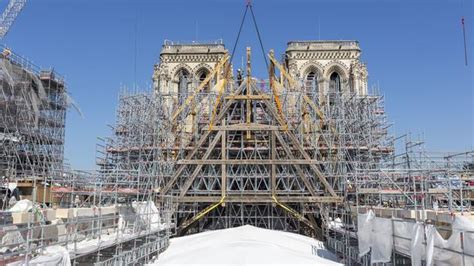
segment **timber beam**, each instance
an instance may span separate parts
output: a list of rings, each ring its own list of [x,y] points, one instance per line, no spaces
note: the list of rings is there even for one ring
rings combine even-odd
[[[206,159],[196,160],[188,160],[184,159],[176,162],[176,164],[185,165],[222,165],[220,164],[227,165],[285,165],[306,165],[319,164],[323,164],[323,162],[316,160],[295,159],[287,160],[283,159],[267,160],[264,159],[260,160],[253,160],[249,159],[245,160],[228,160],[212,159],[204,160]]]
[[[286,203],[340,203],[344,200],[342,197],[322,196],[296,196],[280,195],[278,197],[278,201]],[[229,194],[225,196],[224,202],[229,203],[273,203],[274,201],[270,195],[266,196],[234,196]],[[221,196],[185,196],[177,199],[177,203],[209,203],[218,202],[221,198]]]

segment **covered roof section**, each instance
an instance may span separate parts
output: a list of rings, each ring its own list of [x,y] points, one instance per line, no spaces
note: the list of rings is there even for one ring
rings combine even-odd
[[[171,243],[168,249],[164,251],[152,265],[242,265],[258,265],[262,264],[269,265],[343,265],[338,262],[338,257],[326,249],[322,242],[315,239],[297,234],[254,227],[249,225],[226,229],[209,231],[191,235],[171,239]]]

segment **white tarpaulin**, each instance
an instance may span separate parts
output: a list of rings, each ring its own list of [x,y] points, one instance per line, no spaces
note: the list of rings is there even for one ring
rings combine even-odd
[[[163,225],[160,222],[160,216],[159,211],[156,206],[154,202],[150,201],[146,201],[144,202],[133,202],[132,205],[136,213],[141,219],[141,220],[146,227],[151,230],[156,230],[162,228]]]
[[[412,266],[421,266],[423,259],[428,266],[435,265],[469,265],[474,266],[474,222],[467,217],[459,216],[455,216],[452,226],[452,234],[448,239],[444,239],[433,225],[396,220],[376,217],[371,210],[365,214],[358,214],[358,227],[359,255],[361,257],[371,251],[371,263],[390,262],[394,242],[394,249],[403,254],[411,256]]]
[[[426,251],[425,246],[423,243],[425,235],[424,231],[424,227],[423,223],[415,223],[413,227],[413,231],[411,241],[411,254],[412,266],[420,266],[421,264],[421,260],[425,257]]]
[[[453,223],[453,231],[461,232],[463,233],[464,249],[464,253],[469,255],[474,256],[474,222],[466,217],[462,216],[455,216],[455,219]],[[472,262],[473,258],[469,258],[471,259],[471,263],[474,264],[474,262]]]
[[[461,240],[459,232],[453,232],[449,239],[446,240],[441,236],[433,225],[426,225],[426,235],[427,239],[426,250],[426,265],[430,266],[433,265],[445,266],[452,265],[462,265],[462,254],[455,253],[458,252],[462,253]]]
[[[411,252],[411,241],[413,233],[414,224],[415,223],[402,221],[394,220],[393,223],[394,236],[396,236],[394,239],[395,250],[403,254],[410,256]]]
[[[371,243],[371,237],[373,224],[373,220],[375,216],[374,211],[370,210],[365,214],[359,214],[357,219],[358,219],[358,231],[357,235],[358,235],[359,256],[361,257],[368,253],[370,251]]]
[[[187,236],[174,238],[170,240],[170,246],[158,258],[153,265],[165,266],[176,265],[262,265],[342,265],[334,261],[337,257],[327,250],[321,242],[315,239],[297,234],[273,230],[259,228],[248,225],[244,226],[227,229],[210,231]]]
[[[371,249],[371,262],[376,263],[389,262],[391,258],[393,243],[393,232],[391,219],[381,218],[375,217],[374,211],[370,210],[365,214],[358,214],[358,230],[359,256],[361,257],[368,253]]]
[[[67,249],[72,252],[76,254],[83,254],[91,252],[96,250],[100,247],[110,246],[111,245],[119,240],[117,234],[102,234],[101,236],[100,234],[100,239],[98,238],[86,239],[75,243],[71,243],[67,245]]]
[[[464,247],[464,253],[474,257],[474,232],[465,232],[463,233]]]
[[[412,263],[413,266],[420,266],[423,259],[427,265],[474,265],[473,251],[474,247],[474,234],[469,232],[474,226],[471,220],[465,217],[460,216],[456,216],[452,225],[453,230],[451,235],[448,239],[444,239],[433,225],[426,225],[422,223],[415,223],[404,221],[395,221],[394,225],[395,245],[396,250],[402,253],[411,255]],[[410,249],[407,251],[406,240],[404,238],[408,238],[411,240]],[[463,249],[462,240],[464,241],[464,251]],[[461,239],[461,232],[463,236]]]
[[[50,246],[45,248],[44,252],[40,255],[34,258],[30,261],[29,260],[28,265],[41,266],[71,266],[71,262],[69,253],[64,247],[58,246]]]
[[[453,222],[452,227],[454,231],[470,231],[474,232],[474,222],[468,218],[460,215],[456,215]]]
[[[463,236],[463,240],[464,254],[469,255],[464,257],[465,261],[464,260],[465,265],[474,265],[474,221],[464,216],[456,215],[452,227],[453,227],[453,231],[459,234],[462,232]]]
[[[390,262],[391,258],[392,251],[393,245],[393,236],[392,223],[391,219],[375,217],[372,222],[371,243],[370,241],[371,249],[371,263],[383,263]]]

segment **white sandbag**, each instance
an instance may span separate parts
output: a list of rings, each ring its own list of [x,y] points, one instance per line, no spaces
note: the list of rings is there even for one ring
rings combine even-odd
[[[17,227],[18,226],[7,226],[2,229],[6,232],[3,236],[1,240],[1,247],[4,247],[12,245],[17,245],[21,244],[25,242],[23,237]]]
[[[17,188],[17,183],[15,182],[11,182],[9,183],[8,184],[8,188],[11,192],[12,191],[16,188]]]
[[[331,219],[328,224],[328,227],[332,229],[341,229],[343,226],[342,220],[338,217],[333,221]]]
[[[358,239],[359,253],[359,257],[361,257],[368,253],[370,251],[371,243],[371,236],[372,232],[373,220],[375,216],[374,211],[370,210],[365,214],[359,214],[357,219],[358,227],[358,233],[357,231]]]
[[[392,253],[393,243],[393,234],[392,223],[391,219],[385,218],[381,218],[377,217],[372,220],[372,224],[371,243],[371,263],[385,263],[390,262]]]
[[[24,199],[15,203],[15,205],[8,210],[11,212],[27,212],[33,207],[33,203],[29,200],[28,199]]]

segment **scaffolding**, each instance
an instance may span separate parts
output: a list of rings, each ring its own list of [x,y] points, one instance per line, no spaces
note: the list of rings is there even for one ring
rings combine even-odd
[[[0,57],[1,85],[0,100],[0,174],[3,183],[16,182],[22,182],[26,188],[43,187],[37,191],[49,191],[44,184],[51,184],[51,180],[61,176],[62,172],[65,122],[67,103],[66,87],[63,78],[53,71],[49,70],[41,70],[22,57],[13,53],[5,47]],[[51,203],[47,193],[37,194],[35,199],[49,204]],[[8,207],[8,202],[1,198],[2,210]],[[31,197],[35,196],[30,192],[24,191]]]
[[[176,215],[179,235],[231,227],[247,224],[272,229],[296,232],[320,238],[347,264],[370,264],[368,257],[358,257],[357,215],[373,208],[380,208],[385,217],[398,217],[404,221],[430,222],[434,220],[437,227],[449,233],[452,221],[441,220],[454,215],[470,215],[472,196],[472,152],[434,157],[423,150],[420,142],[412,141],[409,136],[394,138],[389,133],[390,124],[387,120],[384,109],[384,98],[374,89],[370,94],[359,94],[350,83],[343,85],[337,78],[330,81],[327,88],[319,88],[316,82],[291,76],[286,65],[278,62],[270,51],[269,77],[265,80],[256,79],[251,74],[250,49],[247,49],[247,74],[241,78],[233,76],[225,56],[215,65],[214,70],[204,79],[186,76],[178,81],[178,89],[157,87],[154,96],[162,102],[158,107],[163,116],[157,125],[162,138],[163,180],[159,188],[161,196],[174,195],[177,201]],[[409,255],[394,252],[393,260],[403,264],[409,261]],[[401,139],[405,139],[404,153],[398,154],[394,151]]]
[[[342,257],[346,264],[365,265],[370,265],[370,254],[360,257],[358,246],[359,239],[357,217],[370,211],[374,212],[377,217],[389,219],[393,230],[393,251],[391,262],[401,265],[412,263],[410,249],[406,250],[400,247],[399,243],[404,241],[409,244],[412,239],[411,231],[406,234],[401,234],[396,228],[412,228],[416,224],[421,224],[425,230],[429,226],[434,226],[442,237],[452,242],[457,241],[459,245],[458,249],[449,248],[435,245],[436,251],[451,257],[459,256],[456,263],[462,265],[470,265],[474,260],[474,254],[468,248],[471,243],[466,241],[474,238],[474,231],[470,229],[459,232],[454,230],[454,223],[459,219],[467,219],[472,225],[472,205],[474,198],[473,184],[474,178],[474,151],[455,153],[427,152],[423,140],[413,140],[411,134],[406,134],[391,140],[401,153],[394,153],[374,169],[357,169],[353,188],[348,194],[346,208],[334,208],[329,211],[330,224],[326,227],[325,236],[326,243],[331,250]],[[421,243],[425,248],[428,244],[426,235]],[[457,240],[456,234],[460,236]]]
[[[147,159],[136,163],[120,164],[111,158],[113,148],[104,145],[105,139],[98,143],[97,156],[98,169],[90,171],[71,170],[63,160],[65,116],[70,101],[64,80],[54,71],[42,71],[28,61],[5,48],[0,58],[1,83],[0,92],[0,171],[1,175],[0,248],[0,264],[14,263],[18,265],[59,264],[129,265],[146,263],[157,257],[169,244],[169,236],[174,232],[171,213],[173,206],[171,197],[157,197],[155,175],[159,165],[144,154],[149,150],[143,147],[136,155]],[[118,147],[145,142],[146,128],[134,132],[135,136],[122,137],[118,134],[109,139]],[[119,113],[119,123],[127,114]]]
[[[67,235],[63,237],[61,244],[65,246],[69,253],[69,259],[74,263],[100,265],[119,265],[142,264],[147,263],[158,256],[169,244],[169,238],[173,230],[171,219],[172,202],[170,197],[158,201],[156,195],[150,187],[150,178],[142,173],[132,170],[119,169],[114,167],[106,170],[99,170],[88,172],[82,172],[73,171],[68,174],[67,180],[63,179],[60,186],[54,188],[55,196],[59,198],[59,205],[56,209],[56,216],[65,219]]]
[[[370,264],[370,254],[360,256],[359,244],[358,217],[370,211],[380,218],[390,218],[394,229],[399,224],[422,224],[427,228],[433,224],[445,236],[453,234],[451,217],[472,214],[474,152],[442,154],[426,152],[422,141],[415,141],[408,135],[395,138],[389,134],[390,125],[384,110],[384,98],[375,89],[368,94],[355,90],[352,82],[342,83],[337,77],[330,79],[325,87],[311,79],[301,79],[290,74],[289,66],[276,60],[272,50],[269,54],[269,74],[266,80],[256,79],[251,73],[251,51],[248,47],[246,72],[234,76],[228,53],[219,54],[213,70],[203,76],[180,76],[178,84],[157,82],[152,91],[132,92],[125,90],[119,94],[116,120],[110,137],[98,139],[96,161],[98,168],[93,171],[76,171],[65,167],[63,157],[64,123],[68,100],[64,81],[53,71],[41,71],[9,50],[4,51],[0,67],[2,71],[0,137],[0,170],[3,175],[1,225],[2,248],[0,262],[24,262],[34,264],[55,257],[78,264],[112,265],[141,264],[151,262],[169,245],[169,237],[248,224],[260,227],[299,233],[319,238],[348,265]],[[394,247],[391,263],[408,264],[411,255]],[[395,243],[408,237],[394,234],[390,235]],[[13,192],[16,187],[26,193],[16,198]],[[473,257],[462,248],[463,261]],[[463,232],[461,240],[473,232]]]
[[[373,169],[392,153],[393,148],[387,138],[387,123],[383,109],[382,97],[365,95],[361,96],[346,88],[335,89],[323,94],[314,84],[294,80],[288,73],[286,67],[279,64],[270,52],[270,76],[268,80],[259,80],[251,76],[250,48],[248,50],[247,75],[240,80],[232,76],[227,56],[217,63],[214,71],[204,79],[191,79],[184,82],[187,87],[174,93],[172,88],[155,88],[155,94],[149,97],[157,98],[160,102],[157,106],[161,115],[159,122],[154,122],[161,140],[162,180],[160,184],[160,195],[175,195],[179,204],[176,212],[179,234],[230,227],[247,224],[268,228],[322,236],[323,224],[327,224],[326,207],[341,204],[347,195],[347,188],[355,184],[354,168]],[[143,108],[135,104],[132,108]],[[276,70],[281,74],[277,78]]]
[[[97,162],[101,188],[102,202],[109,201],[119,203],[124,222],[131,223],[135,240],[115,246],[110,257],[101,263],[101,265],[128,265],[132,263],[137,263],[141,264],[151,262],[169,245],[169,239],[175,232],[175,226],[173,211],[175,207],[171,196],[160,197],[157,188],[159,188],[164,167],[161,148],[160,127],[156,125],[162,120],[158,100],[146,94],[137,92],[131,93],[124,90],[119,97],[116,122],[112,128],[113,136],[100,139],[97,150]],[[135,211],[135,216],[130,216],[131,211]],[[105,253],[101,250],[101,256]]]

